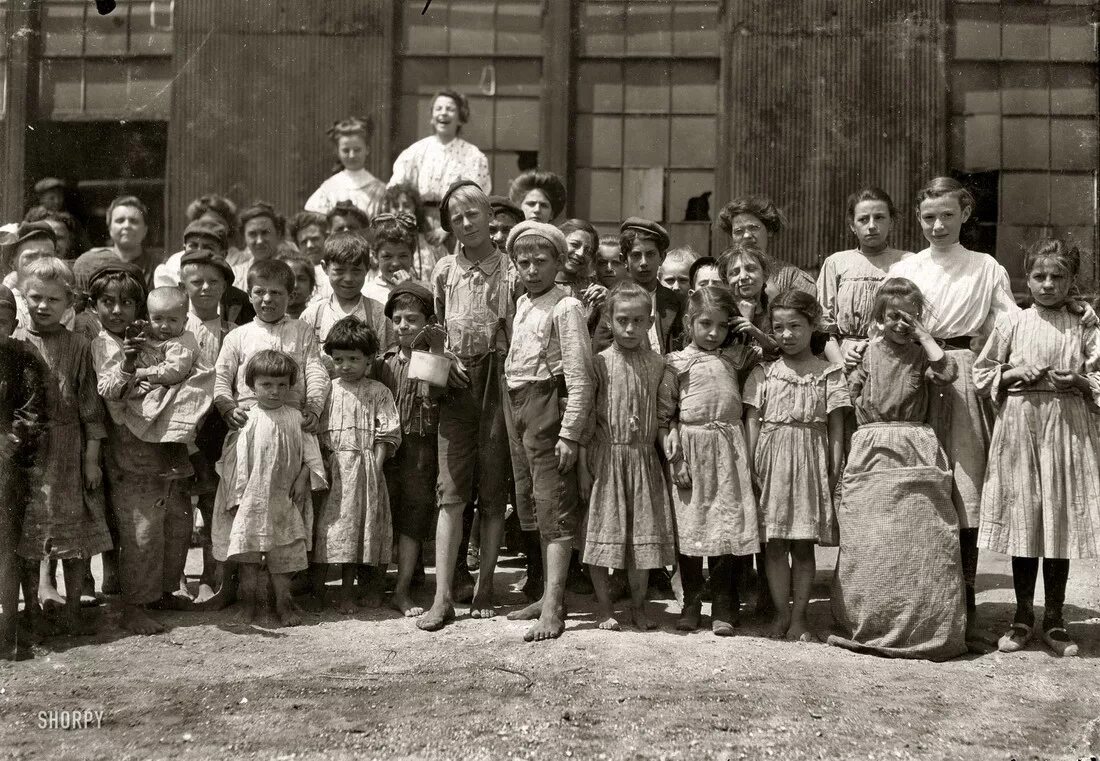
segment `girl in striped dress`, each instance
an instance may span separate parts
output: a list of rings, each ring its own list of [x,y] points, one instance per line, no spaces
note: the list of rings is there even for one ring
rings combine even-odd
[[[1033,245],[1024,262],[1034,303],[1029,309],[1001,317],[974,365],[973,376],[978,393],[992,398],[997,409],[982,497],[978,546],[1011,555],[1017,608],[1012,627],[998,641],[999,650],[1012,653],[1023,648],[1032,636],[1035,623],[1033,600],[1040,558],[1044,558],[1045,618],[1037,633],[1056,656],[1076,655],[1078,648],[1066,631],[1062,610],[1071,559],[1100,556],[1100,476],[1095,417],[1100,401],[1100,330],[1094,325],[1082,326],[1082,307],[1068,297],[1080,264],[1077,248],[1069,249],[1059,240],[1042,240]]]

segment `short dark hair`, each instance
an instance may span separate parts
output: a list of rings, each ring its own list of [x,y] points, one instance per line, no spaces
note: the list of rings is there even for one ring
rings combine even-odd
[[[247,271],[246,282],[250,291],[256,280],[271,280],[280,281],[286,286],[288,294],[293,290],[295,283],[294,273],[284,261],[277,259],[254,261]]]
[[[973,210],[976,206],[976,200],[970,190],[957,180],[950,177],[938,177],[933,179],[926,185],[918,191],[916,199],[916,207],[918,211],[921,203],[926,200],[948,196],[952,196],[956,198],[962,210],[969,209]]]
[[[404,182],[387,187],[385,194],[385,207],[390,210],[395,210],[398,202],[402,196],[408,196],[414,207],[414,214],[416,218],[418,231],[426,230],[426,222],[423,204],[419,191],[415,184],[410,182]]]
[[[374,330],[366,323],[353,316],[348,316],[335,323],[329,332],[323,345],[324,351],[330,355],[336,351],[361,351],[365,356],[370,357],[378,352],[380,345],[380,341]]]
[[[139,305],[138,314],[145,312],[146,290],[145,284],[128,272],[112,271],[94,278],[88,286],[88,296],[94,305],[109,287],[116,285],[120,286],[120,295],[135,300]]]
[[[206,194],[194,200],[189,204],[186,210],[187,218],[192,221],[197,220],[207,213],[212,212],[225,222],[227,239],[232,239],[236,233],[238,224],[237,209],[234,203],[222,195],[216,194]]]
[[[887,279],[882,283],[876,295],[871,316],[873,321],[881,323],[884,318],[887,303],[892,297],[906,300],[918,307],[918,315],[923,317],[928,305],[928,301],[917,285],[907,278],[896,277]]]
[[[460,125],[468,123],[471,117],[471,114],[468,100],[463,94],[451,89],[440,89],[434,94],[430,102],[430,106],[434,106],[435,101],[442,97],[447,97],[456,103]]]
[[[395,243],[404,245],[413,253],[417,250],[418,237],[416,227],[408,227],[396,218],[380,219],[376,217],[372,222],[370,230],[370,246],[372,250],[377,252],[384,243]],[[409,217],[410,222],[415,218]]]
[[[815,297],[803,291],[796,289],[790,289],[777,295],[771,302],[768,308],[769,320],[776,310],[781,309],[791,310],[799,313],[806,319],[812,331],[810,349],[813,354],[822,354],[827,343],[829,335],[821,329],[821,320],[823,313],[823,308]]]
[[[257,377],[287,377],[291,386],[296,383],[298,372],[298,366],[294,359],[285,353],[277,350],[266,349],[258,352],[249,359],[245,368],[245,382],[251,389]]]
[[[847,217],[850,221],[854,219],[855,208],[860,202],[867,201],[877,201],[885,203],[891,218],[897,218],[897,210],[891,197],[887,192],[875,186],[868,186],[857,191],[849,196],[847,200]]]
[[[586,220],[574,218],[567,220],[558,227],[562,233],[567,236],[572,232],[579,231],[586,233],[591,238],[591,246],[585,248],[585,254],[590,261],[595,259],[600,243],[600,237],[598,232],[592,224]]]
[[[696,276],[701,269],[708,266],[717,268],[717,259],[709,256],[704,256],[696,259],[689,268],[689,283],[691,287],[695,287]]]
[[[632,300],[651,304],[652,295],[642,287],[631,280],[624,280],[613,287],[608,294],[603,311],[605,318],[611,321],[616,303]]]
[[[326,265],[331,263],[347,265],[359,264],[366,267],[369,261],[369,243],[362,235],[352,232],[346,231],[334,233],[325,240],[322,251],[322,262]]]
[[[538,169],[532,169],[521,174],[512,181],[509,191],[509,198],[519,206],[527,194],[532,190],[538,189],[546,195],[550,203],[552,212],[552,218],[560,215],[566,206],[567,194],[564,184],[560,177],[555,173]]]
[[[732,200],[719,212],[719,228],[732,237],[733,219],[740,214],[751,214],[759,219],[770,235],[776,235],[786,227],[786,219],[777,206],[766,196],[754,194],[739,197]]]
[[[276,259],[285,262],[289,266],[295,264],[301,265],[307,274],[310,282],[311,292],[316,288],[316,272],[313,264],[309,259],[297,254],[279,254]]]
[[[308,211],[300,211],[291,218],[289,225],[289,235],[292,241],[297,243],[298,234],[310,226],[317,226],[321,229],[323,233],[327,233],[329,226],[329,222],[325,215],[319,213]]]
[[[109,225],[114,211],[117,207],[127,206],[138,209],[141,213],[144,222],[148,223],[149,214],[147,206],[137,197],[132,195],[121,195],[112,200],[108,208],[106,215],[106,219]]]
[[[349,202],[339,202],[329,211],[326,217],[331,229],[334,218],[338,216],[351,217],[358,221],[361,228],[368,228],[370,220],[368,215],[360,209]]]
[[[264,201],[255,201],[253,205],[245,209],[240,215],[240,222],[242,230],[250,221],[257,218],[266,217],[271,220],[276,232],[280,238],[284,236],[286,228],[284,218],[277,213],[272,204]]]
[[[667,252],[667,246],[664,245],[664,240],[659,236],[655,234],[633,228],[629,228],[619,234],[619,244],[622,258],[625,262],[635,244],[640,241],[652,241],[656,246],[662,260]]]

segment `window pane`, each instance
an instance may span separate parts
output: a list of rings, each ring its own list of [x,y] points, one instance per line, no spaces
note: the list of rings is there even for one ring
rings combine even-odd
[[[986,63],[968,62],[956,64],[952,71],[950,85],[953,114],[1000,113],[999,75],[997,63]]]
[[[717,112],[718,74],[716,63],[709,62],[679,61],[671,68],[671,83],[672,111],[682,113],[713,113]]]
[[[997,227],[996,260],[1008,271],[1010,278],[1017,279],[1025,277],[1024,272],[1024,257],[1027,246],[1042,236],[1043,227],[1030,227],[1008,224],[1002,224]]]
[[[660,167],[642,169],[625,169],[623,173],[623,197],[620,211],[622,220],[633,215],[662,222],[664,218],[664,169]]]
[[[84,14],[84,2],[70,3],[49,3],[44,5],[44,17],[42,21],[43,41],[43,52],[44,56],[69,55],[78,55],[82,54]]]
[[[1045,173],[1016,173],[1006,172],[1001,175],[1000,217],[1003,222],[1015,224],[1046,224],[1050,197],[1049,176]]]
[[[612,56],[621,55],[625,48],[624,32],[626,25],[624,2],[587,2],[580,20],[581,55],[589,56]]]
[[[466,140],[483,149],[491,149],[493,145],[493,132],[492,127],[494,119],[494,98],[480,97],[468,97],[471,116],[469,123],[463,125],[461,135]]]
[[[101,16],[95,12],[89,12],[85,18],[86,31],[85,54],[91,56],[108,56],[125,54],[127,49],[127,13],[129,5],[120,3],[117,9],[109,15]]]
[[[414,94],[418,93],[429,96],[446,87],[449,81],[449,75],[447,61],[442,59],[432,59],[407,57],[402,64],[402,92],[408,94]]]
[[[1095,67],[1083,65],[1059,65],[1051,67],[1051,114],[1097,114],[1097,73]]]
[[[539,54],[542,48],[542,23],[541,4],[536,0],[526,0],[524,1],[502,2],[498,4],[496,24],[496,49],[498,53]]]
[[[171,4],[164,0],[152,0],[148,2],[135,3],[131,8],[130,25],[130,53],[140,55],[172,55]],[[154,21],[158,27],[153,26]]]
[[[493,193],[500,195],[507,195],[511,181],[520,174],[518,166],[518,152],[506,151],[504,152],[494,152],[487,155],[490,165]]]
[[[1053,61],[1097,61],[1095,27],[1087,11],[1072,10],[1068,16],[1056,18],[1052,22],[1050,29],[1050,56]]]
[[[576,119],[576,158],[578,166],[620,166],[622,161],[622,121],[620,116],[594,116],[581,114]]]
[[[976,6],[958,7],[955,16],[955,34],[954,57],[960,60],[973,60],[996,59],[1000,57],[1000,9],[996,6]]]
[[[1047,168],[1049,164],[1049,121],[1045,118],[1004,118],[1002,125],[1003,167],[1013,169],[1034,169]]]
[[[710,231],[711,227],[706,223],[679,223],[666,221],[666,228],[669,232],[672,248],[681,247],[689,247],[695,250],[699,256],[709,256],[711,237]]]
[[[449,18],[449,33],[450,53],[455,54],[471,53],[478,55],[486,55],[494,52],[494,23],[493,4],[489,2],[456,2],[451,3]]]
[[[580,61],[577,71],[577,110],[581,113],[604,112],[621,112],[623,107],[623,81],[622,64],[617,62]]]
[[[719,53],[718,4],[713,2],[694,3],[690,2],[679,2],[672,6],[673,22],[673,51],[676,56],[712,56],[717,57]]]
[[[82,112],[82,62],[78,60],[74,61],[56,60],[42,60],[40,67],[41,76],[40,85],[41,100],[39,117],[46,118],[62,114]]]
[[[172,62],[168,60],[148,60],[143,62],[133,61],[129,62],[128,112],[147,118],[167,119],[170,111],[172,72]]]
[[[479,94],[488,96],[492,78],[491,59],[483,58],[450,58],[448,72],[448,86],[469,96]]]
[[[671,13],[673,4],[641,2],[628,3],[626,30],[627,34],[627,52],[637,54],[668,55],[672,54]]]
[[[668,122],[667,118],[651,117],[624,117],[624,134],[623,167],[664,167],[668,161]]]
[[[575,174],[576,188],[576,200],[575,211],[580,217],[591,221],[616,222],[621,221],[621,170],[596,170],[578,169]]]
[[[495,105],[496,109],[495,128],[495,145],[497,149],[537,151],[539,146],[539,120],[540,112],[538,99],[497,99]]]
[[[995,115],[982,115],[953,119],[952,124],[952,159],[954,168],[964,171],[977,171],[1000,168],[1001,162],[1000,146],[1001,142],[1001,118]]]
[[[498,95],[539,97],[541,93],[541,61],[537,60],[514,60],[498,61],[494,64]]]
[[[1002,87],[1002,109],[1004,114],[1049,114],[1049,71],[1047,66],[1031,64],[1004,64],[1001,69]]]
[[[1095,174],[1068,175],[1051,175],[1051,191],[1052,205],[1050,223],[1058,225],[1087,225],[1096,224]]]
[[[396,138],[395,150],[399,152],[420,138],[422,132],[426,133],[429,115],[427,103],[423,107],[423,113],[420,109],[421,102],[427,99],[413,95],[402,95],[399,100],[400,113]]]
[[[713,167],[716,163],[716,117],[701,116],[693,117],[673,117],[671,121],[672,138],[670,164],[677,167]]]
[[[1097,120],[1069,119],[1067,120],[1054,120],[1051,124],[1051,157],[1052,169],[1061,169],[1089,171],[1096,169],[1100,160],[1098,149]]]
[[[625,64],[625,112],[652,112],[667,113],[669,109],[669,65],[663,62],[638,62],[630,61]]]
[[[427,14],[421,15],[424,5],[420,0],[404,0],[404,48],[407,53],[438,54],[447,52],[447,31],[448,5],[447,0],[433,0]]]
[[[690,171],[674,170],[669,173],[669,201],[666,219],[671,222],[684,220],[686,215],[689,200],[709,192],[713,193],[714,185],[714,176],[712,171]],[[715,216],[715,210],[711,209],[711,218]]]
[[[1045,8],[1005,6],[1003,10],[1002,51],[1004,59],[1021,60],[1044,61],[1049,58],[1049,41],[1048,20]]]
[[[86,102],[85,111],[90,114],[119,114],[128,112],[127,84],[127,69],[125,65],[109,61],[87,61],[85,74],[86,78]]]

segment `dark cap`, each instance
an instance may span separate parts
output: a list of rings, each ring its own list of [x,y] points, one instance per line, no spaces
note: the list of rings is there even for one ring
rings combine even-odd
[[[396,285],[390,292],[384,307],[384,313],[387,319],[392,319],[395,299],[400,296],[407,295],[414,297],[422,304],[425,317],[430,319],[435,316],[434,305],[434,297],[428,289],[414,281],[408,280]]]
[[[7,307],[13,310],[17,311],[17,306],[14,294],[8,287],[0,283],[0,307]]]
[[[44,221],[39,221],[35,222],[25,222],[20,224],[17,230],[15,245],[37,238],[47,238],[56,245],[57,240],[55,232],[51,225]]]
[[[522,210],[508,198],[503,196],[494,195],[489,197],[489,202],[494,216],[500,213],[506,213],[510,215],[515,219],[517,223],[524,221],[525,216]]]
[[[201,236],[206,237],[216,242],[220,247],[223,252],[228,246],[227,233],[225,227],[219,224],[200,218],[189,223],[183,234],[184,244],[190,236]]]
[[[139,266],[114,257],[110,259],[105,258],[95,262],[94,266],[89,272],[86,280],[82,280],[89,288],[94,281],[101,277],[112,274],[127,274],[133,278],[145,289],[146,285],[144,272]],[[78,277],[78,282],[82,279]]]
[[[227,286],[233,285],[236,276],[234,271],[223,256],[214,255],[205,251],[191,251],[183,254],[180,260],[181,280],[182,282],[182,270],[185,265],[194,264],[209,266],[216,268],[222,273],[226,281]]]
[[[471,186],[476,188],[482,190],[481,186],[473,180],[465,179],[460,179],[451,184],[442,198],[440,205],[440,223],[443,230],[447,232],[452,232],[447,208],[452,194],[458,189],[465,186]]]
[[[662,251],[667,250],[670,244],[670,239],[666,230],[661,226],[653,221],[638,217],[630,217],[622,222],[620,229],[621,233],[632,230],[656,237],[659,241],[658,246]]]
[[[34,192],[37,194],[41,194],[49,190],[57,189],[62,190],[65,188],[65,184],[63,180],[55,177],[45,177],[34,184]]]

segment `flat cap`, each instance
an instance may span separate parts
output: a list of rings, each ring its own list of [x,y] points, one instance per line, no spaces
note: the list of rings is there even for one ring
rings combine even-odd
[[[37,194],[41,194],[49,190],[58,189],[64,189],[65,185],[64,181],[55,177],[45,177],[34,184],[34,192]]]
[[[388,319],[392,319],[395,306],[395,301],[399,296],[407,295],[417,299],[422,304],[424,313],[426,318],[431,318],[435,315],[434,306],[434,297],[428,289],[412,280],[406,280],[396,285],[390,292],[384,307],[384,314]]]
[[[506,213],[512,216],[518,222],[522,222],[525,218],[523,211],[510,199],[504,196],[494,195],[489,196],[489,202],[494,215],[501,213]]]
[[[657,238],[659,242],[659,247],[662,251],[667,250],[670,244],[670,238],[667,231],[661,226],[653,221],[638,217],[630,217],[622,222],[620,229],[621,233],[632,230],[653,236]]]
[[[56,245],[57,240],[55,232],[51,225],[44,221],[39,221],[35,222],[25,222],[20,224],[17,229],[15,245],[37,238],[47,238]]]
[[[567,256],[568,246],[564,234],[555,226],[533,220],[527,220],[519,223],[511,230],[506,243],[506,250],[511,256],[515,242],[524,237],[539,237],[551,243],[557,251],[559,259]]]
[[[442,229],[448,232],[452,232],[447,208],[452,195],[455,191],[462,187],[469,186],[482,190],[481,186],[473,180],[465,179],[460,179],[451,184],[442,198],[440,205],[440,222]]]
[[[232,285],[236,277],[232,268],[227,262],[224,256],[215,255],[205,251],[192,251],[184,253],[180,260],[181,273],[183,267],[190,264],[206,265],[217,268],[222,274],[228,286]]]
[[[13,310],[17,310],[17,306],[14,294],[8,287],[0,283],[0,307],[7,307]]]
[[[183,234],[184,244],[190,236],[203,236],[215,241],[223,251],[227,248],[228,243],[227,234],[225,227],[219,224],[200,218],[188,224]]]
[[[145,288],[145,274],[139,266],[114,257],[113,259],[104,259],[96,261],[94,267],[90,270],[86,279],[82,281],[88,286],[101,277],[112,274],[128,274]]]

